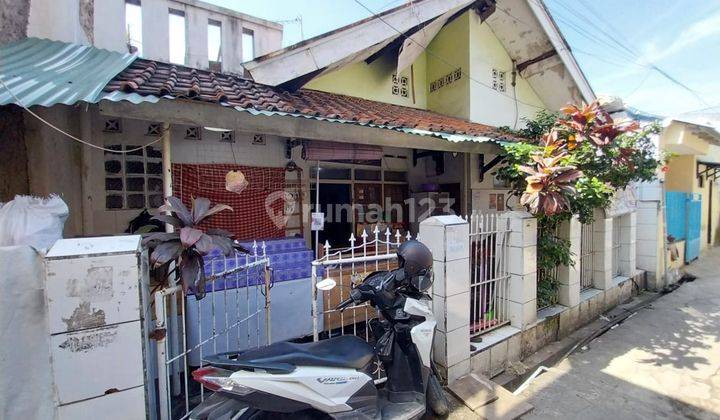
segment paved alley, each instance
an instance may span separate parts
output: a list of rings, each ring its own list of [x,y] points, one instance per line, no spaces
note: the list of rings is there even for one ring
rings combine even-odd
[[[542,374],[522,393],[522,397],[536,408],[524,418],[531,419],[565,418],[584,419],[634,419],[667,418],[712,419],[720,418],[720,269],[720,249],[716,248],[688,267],[687,271],[698,276],[696,281],[684,284],[674,292],[660,298],[616,328],[592,342],[584,352],[578,352],[560,363],[548,373]]]

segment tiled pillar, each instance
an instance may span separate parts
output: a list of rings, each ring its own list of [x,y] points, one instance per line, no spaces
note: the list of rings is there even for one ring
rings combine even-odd
[[[418,239],[432,251],[434,260],[433,309],[437,323],[437,329],[433,347],[435,362],[443,372],[448,383],[452,383],[458,378],[470,372],[470,268],[469,223],[458,216],[436,216],[423,220],[420,224]]]
[[[573,216],[570,220],[564,222],[560,225],[559,234],[559,238],[570,241],[570,254],[574,261],[574,265],[566,266],[559,266],[557,272],[559,304],[569,307],[577,306],[580,302],[580,268],[581,240],[582,226],[577,216]]]
[[[620,274],[624,276],[631,277],[635,275],[636,269],[636,249],[637,221],[636,212],[632,212],[618,218],[620,225],[620,235],[619,262]]]
[[[593,249],[594,253],[593,260],[593,287],[597,289],[604,290],[610,289],[614,285],[612,279],[612,245],[613,219],[606,217],[604,210],[595,210],[593,226]]]
[[[522,329],[537,320],[537,220],[528,213],[523,211],[511,211],[501,214],[500,222],[509,219],[510,232],[509,237],[509,246],[507,260],[509,278],[508,314],[512,326]]]

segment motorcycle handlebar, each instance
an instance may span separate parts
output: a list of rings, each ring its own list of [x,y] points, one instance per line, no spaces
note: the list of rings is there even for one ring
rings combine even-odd
[[[337,305],[335,309],[338,310],[343,310],[347,307],[353,304],[353,299],[351,298],[347,298],[338,305]]]

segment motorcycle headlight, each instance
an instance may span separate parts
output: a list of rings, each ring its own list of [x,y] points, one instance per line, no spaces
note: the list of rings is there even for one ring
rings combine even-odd
[[[434,278],[433,274],[432,269],[422,270],[418,275],[412,277],[410,281],[412,287],[420,292],[424,292],[431,288]]]

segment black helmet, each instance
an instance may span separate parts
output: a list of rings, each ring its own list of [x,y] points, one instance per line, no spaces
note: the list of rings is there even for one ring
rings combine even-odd
[[[404,277],[408,280],[410,285],[418,291],[424,292],[432,286],[433,278],[432,268],[433,264],[432,252],[423,244],[416,240],[410,240],[401,244],[397,252],[399,264],[399,268],[403,269],[405,275]]]

